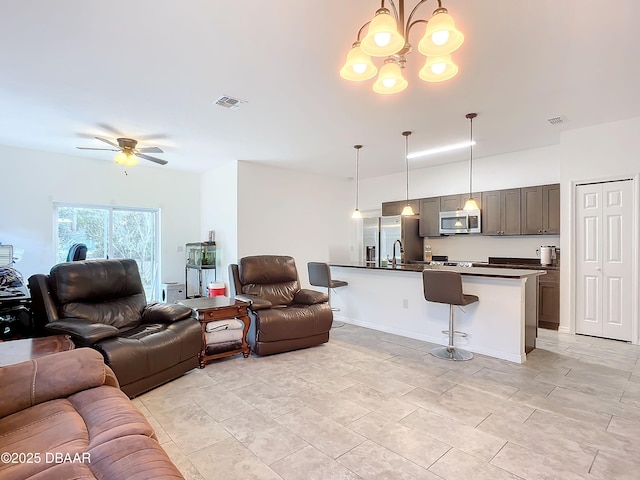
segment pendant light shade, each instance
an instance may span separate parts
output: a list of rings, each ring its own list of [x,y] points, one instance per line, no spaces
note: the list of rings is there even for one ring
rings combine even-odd
[[[363,145],[354,145],[354,149],[356,149],[356,199],[355,208],[352,215],[352,219],[362,219],[362,214],[359,209],[359,152]]]
[[[405,153],[404,158],[405,156],[406,172],[406,205],[403,209],[401,213],[402,216],[407,216],[416,215],[409,203],[409,178],[408,155],[408,137],[413,133],[410,131],[405,131],[401,133],[405,138]]]
[[[423,81],[430,82],[439,82],[447,80],[454,77],[458,72],[458,67],[452,60],[451,55],[445,55],[443,56],[435,56],[427,57],[425,64],[419,72],[419,76]]]
[[[434,12],[426,27],[425,34],[418,44],[418,49],[420,53],[426,56],[438,56],[450,54],[459,48],[464,43],[464,36],[456,27],[453,19],[445,8],[437,8]]]
[[[373,90],[377,93],[386,94],[392,94],[400,92],[407,88],[408,84],[407,80],[403,77],[401,68],[395,60],[390,58],[385,61],[385,63],[381,69],[377,79],[373,86]]]
[[[469,197],[464,206],[463,210],[467,211],[472,210],[479,210],[479,206],[477,204],[475,200],[472,196],[472,187],[473,165],[473,119],[478,115],[475,113],[467,113],[466,118],[470,120],[470,153],[469,176]]]
[[[360,46],[360,42],[355,42],[352,47],[347,56],[346,62],[340,71],[340,74],[344,79],[354,81],[362,81],[367,80],[375,76],[378,71],[376,66],[372,62],[370,56],[363,52]]]
[[[398,26],[396,20],[387,8],[381,8],[376,11],[375,17],[370,22],[367,33],[363,39],[361,47],[364,52],[369,55],[379,57],[383,57],[395,54],[403,48],[405,43],[404,39],[398,31]]]

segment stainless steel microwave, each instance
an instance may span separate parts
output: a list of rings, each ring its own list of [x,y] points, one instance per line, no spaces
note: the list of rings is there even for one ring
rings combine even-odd
[[[480,210],[456,210],[458,211],[440,212],[439,215],[439,233],[444,234],[481,233],[481,215]]]

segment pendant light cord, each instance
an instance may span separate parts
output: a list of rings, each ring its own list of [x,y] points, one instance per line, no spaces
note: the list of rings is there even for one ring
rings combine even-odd
[[[357,145],[353,147],[356,148],[357,155],[356,156],[356,210],[359,210],[359,152],[362,147],[361,145]]]
[[[469,190],[469,198],[472,198],[472,189],[473,167],[473,118],[474,117],[470,118],[470,166],[469,185],[470,183]]]
[[[470,155],[469,178],[469,200],[473,199],[472,194],[473,162],[473,120],[477,115],[477,113],[467,113],[466,118],[470,120]]]
[[[409,184],[408,161],[408,137],[413,132],[409,131],[404,131],[406,132],[402,132],[402,134],[405,138],[405,153],[406,175],[406,201],[407,207],[409,204],[408,198]]]

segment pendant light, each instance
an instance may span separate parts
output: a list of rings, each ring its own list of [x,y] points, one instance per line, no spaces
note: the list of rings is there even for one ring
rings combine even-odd
[[[354,149],[356,149],[356,197],[355,210],[353,211],[352,218],[355,219],[361,219],[362,215],[359,209],[359,152],[363,145],[354,145]]]
[[[469,175],[469,197],[464,206],[463,210],[467,211],[472,210],[479,210],[479,207],[476,202],[473,198],[472,193],[473,159],[473,119],[477,117],[477,113],[466,113],[466,118],[470,120],[470,152]]]
[[[401,133],[405,138],[405,153],[406,175],[406,205],[403,209],[401,213],[402,216],[410,216],[415,214],[412,208],[409,203],[409,194],[408,196],[409,188],[409,177],[408,154],[408,136],[413,133],[410,131],[405,131]]]

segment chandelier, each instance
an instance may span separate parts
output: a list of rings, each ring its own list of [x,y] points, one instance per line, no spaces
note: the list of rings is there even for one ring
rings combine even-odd
[[[426,29],[417,47],[419,52],[427,57],[424,65],[419,72],[419,77],[426,82],[440,82],[455,77],[459,68],[452,62],[451,54],[461,46],[465,37],[455,26],[454,20],[442,6],[441,0],[437,0],[438,6],[428,21],[423,19],[412,20],[419,7],[429,0],[420,0],[410,13],[405,24],[404,0],[388,0],[391,10],[385,7],[385,0],[381,0],[381,7],[377,10],[373,19],[362,26],[359,31],[340,73],[343,78],[353,81],[363,81],[373,78],[379,71],[372,61],[371,57],[386,57],[373,86],[375,92],[383,94],[391,94],[400,92],[408,86],[407,80],[403,77],[402,70],[405,66],[407,55],[414,49],[408,40],[411,29],[417,24],[426,24]],[[367,34],[361,40],[361,34],[368,25]]]

